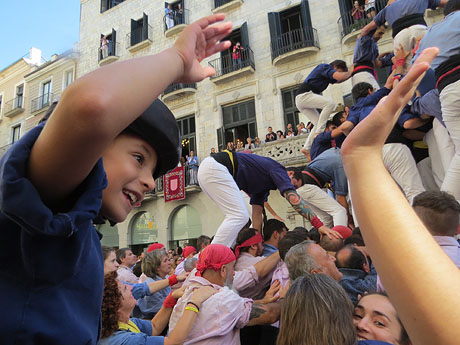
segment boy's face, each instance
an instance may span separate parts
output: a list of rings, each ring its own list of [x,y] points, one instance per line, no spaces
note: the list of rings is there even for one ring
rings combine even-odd
[[[157,155],[154,149],[144,140],[135,136],[127,135],[119,135],[106,150],[103,154],[103,164],[107,175],[108,183],[107,187],[103,192],[103,197],[101,211],[102,215],[113,221],[118,222],[124,221],[131,210],[143,200],[145,193],[154,189],[155,185],[152,175],[157,163]]]

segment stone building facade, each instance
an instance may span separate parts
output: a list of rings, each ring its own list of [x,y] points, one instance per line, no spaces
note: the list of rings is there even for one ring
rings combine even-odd
[[[222,148],[228,140],[244,140],[247,136],[264,138],[269,126],[284,131],[288,122],[309,121],[296,111],[293,101],[295,90],[317,64],[343,58],[350,66],[357,36],[366,22],[350,22],[348,8],[352,0],[267,0],[262,2],[250,0],[191,0],[171,1],[171,9],[176,12],[180,3],[184,12],[167,16],[164,2],[147,0],[81,0],[81,10],[78,77],[106,64],[156,53],[171,46],[185,25],[211,13],[223,11],[235,27],[229,38],[234,46],[239,41],[244,49],[241,62],[233,61],[231,51],[217,54],[201,62],[216,67],[217,75],[198,84],[172,84],[161,97],[175,115],[182,130],[184,154],[194,150],[200,161],[209,155],[211,148]],[[186,200],[165,203],[160,188],[143,202],[141,207],[132,212],[125,222],[117,225],[118,232],[103,226],[102,232],[107,235],[105,244],[121,247],[131,245],[137,250],[147,243],[156,241],[173,246],[189,241],[201,234],[212,236],[223,218],[222,213],[198,186],[187,187]],[[299,151],[305,139],[297,137],[277,143],[271,143],[254,153],[270,156],[285,163],[305,164]],[[285,219],[288,227],[305,224],[277,192],[272,192],[268,200],[279,216]],[[329,87],[324,94],[339,104],[350,103],[351,81]],[[381,52],[392,50],[391,32],[387,32],[378,44]],[[440,11],[427,11],[427,20],[429,24],[442,18]]]

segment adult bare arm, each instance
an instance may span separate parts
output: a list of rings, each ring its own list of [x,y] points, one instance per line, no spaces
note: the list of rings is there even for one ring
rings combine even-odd
[[[263,207],[260,205],[254,205],[256,204],[252,205],[252,227],[256,229],[261,233],[262,232],[263,214]]]
[[[111,64],[98,69],[80,78],[65,90],[56,108],[32,149],[28,169],[29,177],[45,202],[51,206],[68,197],[88,175],[101,155],[116,136],[140,115],[159,95],[168,85],[175,81],[197,82],[216,73],[211,67],[201,67],[200,62],[206,57],[229,47],[230,42],[218,42],[231,32],[231,23],[222,23],[209,26],[226,18],[223,13],[206,17],[188,26],[178,39],[174,46],[158,54]]]
[[[249,323],[246,325],[249,326],[268,324],[271,324],[279,320],[281,310],[282,302],[279,301],[277,302],[265,304],[258,303],[255,301],[253,305],[251,310]]]
[[[427,68],[438,52],[437,47],[424,50],[403,80],[395,83],[395,88],[386,99],[382,100],[369,116],[356,127],[346,140],[342,148],[342,154],[345,171],[349,180],[356,213],[366,245],[388,293],[414,345],[426,345],[435,343],[456,344],[460,338],[460,332],[457,321],[460,317],[460,290],[454,287],[460,286],[460,271],[435,242],[415,213],[383,165],[381,152],[384,143],[402,109],[410,99]],[[374,193],[368,193],[371,188]]]
[[[265,277],[268,274],[274,270],[280,259],[279,252],[277,251],[264,259],[258,262],[254,265],[254,267],[259,278]]]

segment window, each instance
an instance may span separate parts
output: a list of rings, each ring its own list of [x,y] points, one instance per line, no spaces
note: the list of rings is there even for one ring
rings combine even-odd
[[[101,0],[101,10],[100,8],[101,13],[102,13],[115,6],[116,6],[124,1],[125,0]]]
[[[355,102],[351,93],[347,94],[343,96],[344,106],[352,107],[355,103]]]
[[[51,88],[51,81],[46,81],[48,82],[43,83],[41,89],[40,104],[40,108],[42,108],[49,105],[51,96],[50,94]]]
[[[73,81],[73,77],[74,71],[72,68],[71,70],[65,71],[64,74],[63,89],[64,89],[70,85]]]
[[[24,84],[22,84],[16,87],[16,98],[15,107],[13,108],[21,108],[23,107],[23,103],[24,99],[23,98],[24,88]]]
[[[148,26],[148,16],[144,13],[143,12],[143,16],[140,20],[135,20],[131,19],[131,27],[130,42],[130,46],[133,46],[145,40],[149,39],[148,34],[149,33]]]
[[[217,131],[219,149],[225,149],[228,142],[233,142],[242,141],[245,145],[247,137],[255,138],[257,135],[257,129],[255,108],[255,104],[254,100],[244,102],[222,108],[223,112],[223,122],[224,126]]]
[[[202,227],[199,213],[196,209],[189,205],[185,205],[178,208],[174,213],[171,219],[170,227],[171,229],[171,236],[170,247],[176,247],[180,245],[184,246],[185,242],[189,245],[193,245],[198,237],[202,235]]]
[[[140,212],[133,217],[133,221],[131,227],[131,245],[133,249],[137,250],[141,250],[147,244],[159,241],[158,240],[158,232],[157,228],[156,223],[152,215],[148,212]]]
[[[100,40],[99,55],[99,61],[103,60],[109,56],[117,56],[117,47],[116,34],[116,30],[112,29],[112,33],[107,35],[101,34]],[[73,70],[72,72],[72,79],[73,77]]]
[[[295,95],[297,91],[298,87],[297,87],[282,91],[283,107],[285,127],[290,123],[295,128],[301,122],[308,123],[308,118],[304,115],[299,112],[295,104]]]
[[[165,2],[164,16],[164,20],[165,30],[168,30],[174,27],[175,25],[188,24],[187,12],[184,8],[184,1],[183,0],[172,3]]]
[[[101,240],[101,244],[107,246],[114,248],[118,248],[119,246],[119,240],[118,229],[117,225],[111,226],[108,220],[105,224],[96,225],[97,230],[103,235],[103,236]]]
[[[17,125],[12,127],[11,134],[11,143],[14,143],[18,141],[20,137],[20,133],[21,125],[19,124]]]
[[[181,134],[182,146],[182,155],[185,160],[185,155],[189,155],[190,151],[194,151],[196,157],[197,156],[196,147],[196,135],[195,116],[191,115],[181,119],[177,120],[177,123]]]

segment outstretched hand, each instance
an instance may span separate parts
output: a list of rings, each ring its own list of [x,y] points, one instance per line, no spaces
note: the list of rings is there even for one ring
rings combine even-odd
[[[183,61],[183,74],[179,81],[184,82],[198,82],[215,74],[214,68],[207,66],[201,66],[200,62],[207,57],[229,48],[231,44],[230,41],[219,42],[224,38],[231,33],[232,27],[232,22],[217,23],[225,20],[225,14],[221,13],[205,17],[187,26],[176,41],[173,47],[177,52]]]

